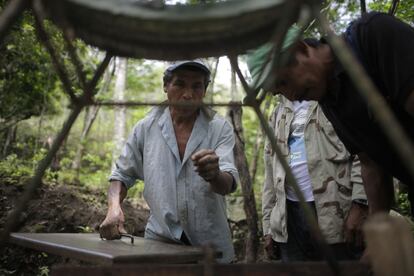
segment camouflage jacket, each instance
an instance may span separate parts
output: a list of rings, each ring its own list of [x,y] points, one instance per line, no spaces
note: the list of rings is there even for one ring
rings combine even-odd
[[[339,139],[332,126],[323,113],[317,102],[310,102],[305,130],[305,143],[309,173],[311,180],[319,225],[328,243],[336,243],[344,241],[343,229],[345,220],[351,206],[352,200],[359,199],[367,199],[363,188],[359,161],[353,158]],[[265,179],[262,196],[263,226],[263,235],[270,234],[276,242],[286,242],[288,235],[287,231],[286,212],[285,173],[268,140],[265,146]],[[289,158],[289,150],[288,141],[291,123],[294,116],[292,103],[282,96],[281,101],[270,118],[270,126],[274,130],[277,142],[285,158]]]

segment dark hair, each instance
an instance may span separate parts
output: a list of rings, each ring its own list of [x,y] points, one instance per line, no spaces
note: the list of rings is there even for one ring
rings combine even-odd
[[[312,38],[305,38],[303,41],[308,45],[313,48],[318,48],[321,44],[321,43],[318,39]]]
[[[288,58],[286,61],[285,66],[293,66],[297,64],[298,62],[296,57],[296,53],[292,48],[291,51],[288,56]],[[303,39],[303,41],[304,43],[313,48],[318,48],[321,44],[322,43],[318,40],[314,38],[307,38]]]
[[[194,66],[188,65],[190,66],[183,65],[173,71],[165,70],[163,77],[163,83],[165,87],[172,79],[174,74],[174,72],[178,69],[182,69],[190,71],[199,72],[203,73],[204,75],[204,85],[206,90],[210,82],[210,74],[207,73],[203,70]]]

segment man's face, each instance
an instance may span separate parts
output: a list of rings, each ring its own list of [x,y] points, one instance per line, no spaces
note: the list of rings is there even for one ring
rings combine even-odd
[[[190,115],[198,110],[199,106],[196,104],[200,104],[205,95],[205,74],[200,71],[194,71],[183,69],[178,69],[173,72],[172,80],[165,84],[164,89],[167,94],[168,100],[170,102],[181,102],[195,105],[191,106],[192,105],[185,106],[171,106],[175,111],[184,114]]]
[[[278,94],[282,94],[291,101],[314,100],[321,100],[326,93],[327,87],[327,69],[326,65],[318,59],[313,51],[315,50],[310,47],[309,51],[306,53],[300,51],[296,52],[296,62],[293,64],[280,69],[277,72],[277,77],[274,91]]]

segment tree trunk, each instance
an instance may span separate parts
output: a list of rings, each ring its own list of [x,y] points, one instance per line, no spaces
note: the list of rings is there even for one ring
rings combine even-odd
[[[237,93],[237,84],[236,73],[234,69],[232,67],[231,72],[231,91],[230,89],[231,95],[231,100],[234,101],[235,99],[235,97]]]
[[[218,66],[219,64],[219,59],[221,58],[217,58],[214,67],[214,69],[211,75],[211,82],[208,88],[207,98],[209,102],[213,103],[214,101],[214,91],[215,81],[217,73]]]
[[[262,128],[259,129],[261,130],[257,132],[255,142],[256,140],[256,142],[253,149],[252,161],[250,166],[250,170],[251,179],[252,183],[255,183],[256,172],[257,172],[258,159],[261,152],[261,150],[263,143],[263,137],[264,133]]]
[[[262,127],[260,127],[260,131],[258,131],[256,137],[256,142],[253,151],[252,162],[250,168],[250,172],[252,183],[255,183],[255,179],[256,175],[258,162],[259,156],[261,156],[261,151],[263,148],[263,137],[265,137],[265,135],[264,131]],[[263,113],[266,115],[269,108],[270,106],[271,100],[269,97],[269,99],[265,101],[265,105]]]
[[[3,146],[2,153],[3,158],[7,156],[10,145],[14,143],[16,136],[17,128],[17,124],[13,124],[15,125],[10,126],[6,132],[5,138],[5,142]]]
[[[235,144],[234,153],[236,165],[239,171],[240,179],[244,202],[244,207],[248,228],[248,233],[245,248],[245,262],[252,263],[256,261],[259,244],[258,227],[258,217],[253,189],[246,156],[245,157],[244,139],[242,123],[242,110],[240,106],[234,106],[229,108],[228,116],[234,128],[235,138]]]
[[[116,168],[115,167],[115,162],[118,157],[123,145],[124,145],[125,139],[126,115],[126,107],[122,106],[115,107],[114,130],[114,136],[113,140],[114,142],[114,146],[112,162],[112,169]],[[118,61],[117,72],[115,85],[114,98],[113,96],[114,101],[123,101],[124,99],[127,71],[127,58],[119,58]]]
[[[72,169],[76,170],[76,174],[78,178],[79,177],[81,162],[84,153],[85,145],[86,140],[90,130],[97,116],[99,110],[99,106],[91,106],[87,108],[86,107],[85,112],[84,124],[83,128],[78,145],[75,157],[72,163]]]
[[[98,106],[92,106],[85,108],[85,114],[83,127],[75,157],[72,163],[72,169],[76,171],[77,178],[79,177],[81,162],[84,152],[85,147],[85,143],[91,128],[97,117],[100,107]],[[103,77],[103,85],[96,95],[104,94],[108,89],[113,76],[114,71],[109,65]]]

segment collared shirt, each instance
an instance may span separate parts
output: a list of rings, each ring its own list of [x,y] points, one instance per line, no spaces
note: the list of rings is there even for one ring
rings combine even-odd
[[[351,43],[352,49],[401,125],[403,129],[412,141],[414,141],[414,120],[404,109],[404,105],[408,96],[414,89],[414,29],[391,16],[379,13],[370,13],[353,23],[349,33],[344,36],[348,44]],[[407,184],[414,183],[406,167],[382,130],[378,121],[373,115],[370,107],[357,90],[352,81],[339,62],[335,58],[335,67],[334,78],[328,94],[320,103],[326,116],[332,123],[338,135],[351,153],[366,152],[370,157],[391,174]]]
[[[214,244],[223,254],[222,262],[230,262],[234,256],[234,251],[230,231],[227,220],[225,201],[224,197],[212,191],[210,184],[200,177],[196,172],[190,157],[195,152],[202,149],[213,149],[219,157],[219,164],[220,170],[230,173],[234,179],[233,192],[239,179],[238,173],[234,165],[233,149],[235,142],[232,127],[228,122],[210,110],[200,111],[187,144],[182,161],[180,157],[169,108],[163,107],[156,107],[142,120],[137,123],[116,163],[117,168],[113,171],[110,180],[119,180],[129,188],[134,185],[136,180],[140,179],[144,181],[144,197],[150,208],[150,215],[146,228],[145,237],[165,241],[179,241],[183,230],[192,245]]]
[[[319,225],[328,243],[337,243],[344,242],[344,223],[350,209],[353,200],[366,198],[361,178],[359,161],[354,162],[350,154],[336,135],[331,123],[326,118],[319,105],[315,102],[310,101],[305,126],[304,136],[307,162]],[[287,242],[288,235],[287,230],[286,197],[286,174],[277,156],[272,150],[268,140],[265,146],[265,179],[262,196],[263,222],[263,235],[271,234],[273,239],[278,242]],[[280,95],[280,102],[270,119],[270,127],[274,130],[276,139],[284,158],[288,159],[290,155],[288,142],[294,115],[294,109],[292,103]]]

